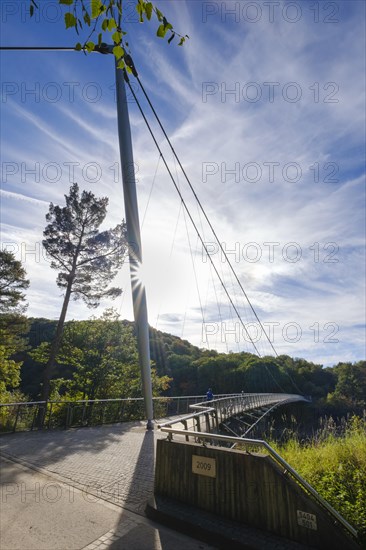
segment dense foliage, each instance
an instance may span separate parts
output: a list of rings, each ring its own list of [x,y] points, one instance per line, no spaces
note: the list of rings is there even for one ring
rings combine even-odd
[[[300,473],[304,479],[310,483],[322,497],[326,499],[332,506],[358,530],[362,540],[366,535],[366,428],[366,417],[361,418],[354,416],[337,425],[332,418],[325,419],[321,428],[311,439],[305,443],[299,441],[296,433],[284,444],[278,446],[275,442],[271,444],[277,448],[282,457]]]
[[[102,317],[87,321],[72,321],[66,324],[62,343],[57,358],[58,370],[51,384],[52,390],[51,399],[83,400],[141,397],[141,384],[136,341],[131,324],[121,323],[115,310],[111,309],[105,311]],[[49,342],[43,341],[33,350],[29,354],[34,361],[33,367],[37,371],[39,365],[46,363],[49,353]],[[170,380],[168,376],[158,376],[155,369],[152,370],[153,395],[158,395],[168,387]]]
[[[250,353],[238,353],[220,354],[214,350],[201,349],[178,337],[150,328],[150,340],[151,356],[157,377],[166,380],[160,387],[155,379],[154,389],[165,387],[165,395],[201,395],[206,393],[208,387],[212,387],[214,393],[253,392],[286,392],[312,396],[312,407],[299,407],[298,418],[311,424],[324,414],[341,417],[350,412],[361,414],[366,405],[366,362],[348,363],[339,363],[331,369],[302,359],[285,356],[260,358]],[[58,356],[51,387],[61,396],[67,395],[70,399],[77,398],[138,396],[139,376],[135,331],[133,322],[119,320],[114,310],[107,310],[100,319],[66,322],[62,347]],[[30,319],[28,335],[30,350],[18,353],[16,357],[24,362],[21,373],[21,390],[32,399],[39,399],[44,355],[55,334],[57,322],[45,319]]]

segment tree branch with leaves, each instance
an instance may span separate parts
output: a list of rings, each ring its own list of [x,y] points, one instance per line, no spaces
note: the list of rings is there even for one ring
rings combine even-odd
[[[77,35],[86,34],[83,41],[78,42],[75,46],[76,50],[90,53],[96,50],[102,51],[102,47],[105,43],[114,44],[113,53],[119,62],[118,66],[131,72],[130,68],[124,60],[128,46],[127,33],[123,27],[124,0],[59,0],[59,4],[65,8],[64,21],[66,29],[74,29]],[[167,38],[169,44],[178,38],[178,46],[182,46],[190,36],[178,33],[159,8],[149,1],[145,0],[135,0],[136,4],[135,8],[141,24],[156,18],[158,25],[155,35],[160,38]],[[30,0],[30,14],[32,17],[39,4],[34,0]]]

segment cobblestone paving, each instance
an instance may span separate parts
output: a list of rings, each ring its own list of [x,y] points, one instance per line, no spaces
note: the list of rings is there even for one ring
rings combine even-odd
[[[89,545],[85,546],[83,550],[103,550],[111,547],[114,543],[123,538],[133,529],[139,526],[139,522],[135,521],[129,517],[128,519],[124,519],[123,523],[115,530],[111,530],[101,537]]]
[[[4,435],[0,440],[0,450],[5,456],[74,486],[85,492],[85,498],[98,500],[100,498],[125,509],[117,526],[83,548],[83,550],[163,550],[173,548],[180,550],[214,550],[211,546],[155,524],[143,516],[147,502],[153,494],[155,445],[158,438],[165,438],[166,435],[156,430],[146,432],[145,423],[137,422],[133,423],[57,431],[34,432]]]
[[[144,423],[133,423],[58,431],[35,432],[5,435],[0,441],[0,450],[6,455],[24,462],[49,473],[56,474],[66,481],[87,492],[139,514],[143,514],[147,501],[153,494],[155,444],[158,437],[167,437],[158,431],[146,431]]]

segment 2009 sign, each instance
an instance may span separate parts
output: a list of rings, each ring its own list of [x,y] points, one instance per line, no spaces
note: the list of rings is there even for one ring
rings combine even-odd
[[[211,477],[216,477],[216,459],[201,456],[193,455],[192,458],[192,472],[196,474]]]

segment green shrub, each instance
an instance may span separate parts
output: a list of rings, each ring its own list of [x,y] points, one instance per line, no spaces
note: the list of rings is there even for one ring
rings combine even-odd
[[[288,463],[324,498],[351,524],[358,530],[362,539],[366,533],[366,415],[362,418],[354,416],[341,424],[341,435],[338,427],[329,419],[311,440],[301,444],[295,437],[284,444],[270,443]]]

